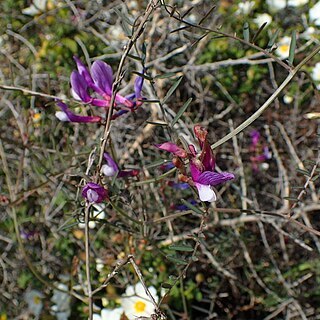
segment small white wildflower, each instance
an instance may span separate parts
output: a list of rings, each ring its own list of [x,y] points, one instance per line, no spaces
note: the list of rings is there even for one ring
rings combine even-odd
[[[272,19],[272,18],[269,14],[265,13],[263,14],[258,14],[256,18],[252,20],[256,23],[259,27],[265,23],[266,21],[267,25],[271,23]]]
[[[127,287],[125,294],[121,299],[121,304],[125,312],[125,314],[129,320],[133,320],[139,317],[150,317],[154,313],[155,309],[153,304],[148,297],[142,284],[139,281],[135,286],[131,286]],[[158,298],[156,290],[152,285],[148,289],[155,301],[158,302]]]
[[[275,52],[280,58],[285,59],[283,58],[288,58],[289,54],[289,53],[291,38],[287,36],[286,36],[279,40],[278,47]]]
[[[286,0],[266,0],[266,2],[270,11],[272,12],[276,12],[281,10],[285,8],[286,6]]]
[[[310,8],[309,12],[309,16],[310,22],[313,22],[316,26],[320,26],[320,1],[319,1],[311,8]]]
[[[247,15],[251,12],[255,4],[255,2],[253,1],[243,1],[245,2],[240,2],[238,5],[238,11],[237,9],[236,14],[240,14]]]
[[[285,104],[291,104],[293,100],[293,97],[289,95],[284,95],[283,100]]]
[[[44,297],[44,295],[40,292],[37,290],[31,290],[27,292],[26,291],[24,298],[25,301],[28,305],[28,310],[38,319],[41,313],[43,306],[42,300]]]

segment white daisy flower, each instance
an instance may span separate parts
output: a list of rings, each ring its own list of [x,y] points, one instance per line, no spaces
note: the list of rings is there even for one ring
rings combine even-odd
[[[278,47],[275,52],[280,58],[284,59],[289,57],[289,52],[290,48],[291,38],[287,36],[284,36],[278,43]]]
[[[27,292],[26,291],[24,298],[25,301],[28,305],[28,310],[34,315],[36,319],[38,319],[41,313],[43,306],[42,300],[44,297],[44,295],[40,292],[37,290],[31,290]]]
[[[125,314],[129,320],[133,320],[137,317],[150,317],[154,313],[155,309],[154,304],[150,300],[146,293],[142,283],[138,282],[135,286],[131,286],[127,287],[125,294],[121,297],[121,304],[125,312]],[[158,298],[156,290],[152,285],[148,289],[155,301],[158,302]]]

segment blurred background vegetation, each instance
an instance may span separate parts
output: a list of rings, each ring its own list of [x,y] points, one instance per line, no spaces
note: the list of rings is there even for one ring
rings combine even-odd
[[[190,247],[201,241],[197,257],[180,281],[173,287],[161,306],[169,319],[320,319],[320,242],[318,237],[276,216],[260,214],[260,209],[286,215],[294,205],[294,218],[308,226],[320,230],[319,175],[319,109],[320,63],[319,54],[307,63],[266,112],[244,131],[215,150],[219,169],[236,173],[237,179],[218,188],[219,200],[204,208],[192,189],[181,190],[174,187],[177,177],[175,173],[159,181],[143,182],[165,173],[171,156],[154,148],[154,144],[182,137],[189,143],[196,143],[192,132],[194,124],[199,123],[209,130],[211,144],[222,138],[256,111],[282,83],[289,72],[281,64],[255,48],[237,39],[244,39],[244,24],[248,22],[250,43],[262,24],[268,22],[254,41],[255,45],[267,51],[288,65],[289,38],[296,31],[297,43],[294,61],[295,66],[320,43],[320,7],[318,19],[313,9],[318,1],[283,1],[172,0],[165,3],[178,11],[190,24],[196,24],[209,12],[209,16],[200,25],[205,28],[181,28],[186,25],[171,17],[160,3],[126,61],[121,90],[127,92],[133,89],[133,71],[141,72],[145,46],[146,56],[144,63],[150,81],[145,81],[143,92],[148,101],[135,113],[126,115],[113,123],[108,149],[122,168],[139,169],[141,174],[129,180],[112,179],[107,181],[114,207],[107,203],[97,210],[104,213],[96,218],[90,232],[93,285],[99,287],[118,262],[129,254],[134,254],[147,284],[155,287],[160,297],[180,274],[190,258],[190,252],[171,249],[172,243]],[[0,176],[0,191],[2,206],[0,217],[0,319],[87,319],[87,305],[75,297],[60,296],[49,284],[60,285],[81,295],[85,290],[85,268],[83,223],[84,201],[78,193],[87,169],[89,154],[97,148],[103,133],[103,126],[59,122],[54,115],[57,108],[52,97],[71,98],[69,76],[75,68],[74,54],[84,61],[104,60],[116,71],[126,43],[146,8],[147,1],[95,1],[51,0],[35,2],[24,0],[2,0],[0,4],[0,140],[1,165]],[[133,269],[128,266],[121,269],[110,285],[95,296],[95,313],[119,306],[119,299],[129,285],[139,281]],[[162,99],[180,76],[183,80],[162,109],[153,100]],[[172,129],[166,126],[189,98],[194,99]],[[201,218],[200,210],[208,210],[208,215],[204,232],[195,239]],[[261,133],[258,149],[253,150],[250,135],[253,129]],[[255,164],[252,158],[261,154],[265,146],[273,156]],[[296,200],[313,169],[312,178],[303,197]],[[84,114],[91,111],[71,101],[70,105],[78,112]],[[216,212],[215,207],[250,211]],[[191,202],[197,207],[182,207],[181,198]],[[163,220],[159,218],[178,213],[177,219]],[[267,47],[270,40],[278,32],[273,48]],[[29,265],[40,275],[42,280],[36,279]],[[208,29],[218,30],[228,34],[209,33]],[[40,94],[31,94],[16,89],[26,89]],[[67,302],[63,307],[57,302],[59,298]]]

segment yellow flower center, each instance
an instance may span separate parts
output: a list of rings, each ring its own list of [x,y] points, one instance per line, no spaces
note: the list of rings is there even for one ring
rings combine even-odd
[[[134,308],[137,313],[141,313],[145,311],[146,307],[146,303],[145,303],[142,301],[138,301],[134,304]]]
[[[41,118],[41,113],[35,113],[33,116],[33,121],[35,121],[35,122],[40,120]]]
[[[41,303],[41,298],[39,296],[35,296],[33,299],[34,304],[36,304],[36,305]]]
[[[285,44],[286,45],[282,45],[279,47],[279,51],[283,54],[288,54],[289,52],[289,45]]]

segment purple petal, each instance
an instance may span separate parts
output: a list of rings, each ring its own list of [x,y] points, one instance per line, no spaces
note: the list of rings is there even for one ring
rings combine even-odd
[[[272,158],[272,154],[269,149],[268,146],[265,146],[263,149],[263,154],[266,160],[268,160]]]
[[[95,183],[91,182],[88,182],[83,188],[82,192],[82,196],[92,203],[99,203],[106,199],[108,196],[107,190],[103,187]]]
[[[75,56],[73,57],[76,62],[78,71],[79,71],[79,73],[85,80],[86,82],[90,87],[93,83],[93,81],[91,76],[87,68],[78,57]]]
[[[204,167],[204,170],[207,171],[214,171],[215,167],[215,158],[213,154],[213,152],[210,145],[206,140],[203,144],[202,149],[201,156],[200,154],[200,159]]]
[[[74,92],[83,102],[88,103],[92,100],[87,91],[88,87],[86,82],[84,78],[80,75],[78,71],[73,71],[71,74],[70,79],[71,85]]]
[[[122,104],[130,108],[134,106],[134,105],[135,104],[126,97],[121,96],[123,95],[117,94],[116,95],[116,99],[114,100],[120,104]]]
[[[201,173],[197,180],[195,182],[199,183],[200,184],[214,186],[223,183],[227,181],[235,178],[234,174],[226,172],[219,173],[215,172],[212,172],[206,171],[202,173]]]
[[[139,76],[135,79],[134,89],[135,93],[135,97],[136,99],[140,99],[142,97],[141,94],[142,89],[144,80],[144,78]]]
[[[111,66],[110,66],[104,62],[99,60],[98,60],[93,63],[93,64],[91,68],[92,77],[94,81],[94,82],[103,92],[109,96],[113,95],[112,94],[113,73],[112,70]]]
[[[137,176],[139,174],[139,170],[135,169],[131,170],[122,170],[118,173],[118,177],[120,178],[131,177]]]
[[[163,150],[170,152],[177,156],[182,158],[186,158],[187,156],[187,152],[183,149],[179,147],[175,144],[171,142],[166,142],[162,144],[156,144],[155,146],[160,149]]]
[[[57,104],[65,115],[65,117],[62,117],[62,114],[56,114],[59,120],[64,121],[69,121],[67,120],[68,118],[70,122],[79,123],[90,123],[99,122],[101,121],[101,117],[97,116],[83,116],[77,115],[70,111],[66,104],[65,104],[60,101]]]
[[[109,153],[105,152],[104,154],[104,158],[107,164],[103,165],[102,169],[103,173],[107,176],[114,176],[119,170],[118,166],[111,156],[110,157]]]
[[[201,171],[196,162],[198,160],[194,159],[191,159],[190,162],[190,168],[191,176],[193,181],[198,181],[199,178],[201,174]]]
[[[259,141],[260,137],[260,132],[257,130],[253,130],[253,132],[252,130],[250,134],[251,138],[251,144],[254,149],[257,145]]]

